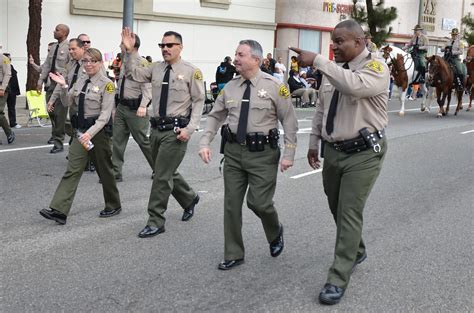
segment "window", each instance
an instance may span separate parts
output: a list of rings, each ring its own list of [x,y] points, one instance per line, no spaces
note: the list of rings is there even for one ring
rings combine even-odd
[[[308,30],[300,29],[299,34],[299,48],[310,51],[318,53],[320,53],[321,32],[319,31]]]

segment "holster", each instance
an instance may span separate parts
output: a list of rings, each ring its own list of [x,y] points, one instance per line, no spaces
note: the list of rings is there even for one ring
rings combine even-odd
[[[220,153],[223,154],[224,154],[224,152],[225,146],[227,142],[231,143],[233,142],[233,138],[232,133],[230,129],[228,124],[226,124],[221,127],[221,138]]]

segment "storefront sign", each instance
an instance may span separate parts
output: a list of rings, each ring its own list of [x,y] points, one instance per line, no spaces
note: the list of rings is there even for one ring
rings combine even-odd
[[[323,12],[338,13],[350,14],[353,10],[353,4],[341,4],[334,2],[325,1],[324,3],[323,1]]]
[[[436,14],[437,0],[420,0],[422,1],[422,5],[421,10],[422,8],[420,23],[423,28],[427,31],[429,32],[433,32],[435,31],[436,19]]]

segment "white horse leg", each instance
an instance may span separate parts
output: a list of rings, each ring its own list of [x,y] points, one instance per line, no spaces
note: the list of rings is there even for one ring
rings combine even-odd
[[[429,87],[426,90],[426,96],[423,97],[422,107],[423,106],[425,110],[425,111],[429,113],[431,109],[432,104],[434,100],[435,90],[435,88]],[[425,102],[428,101],[428,103],[426,107]]]
[[[399,116],[403,117],[405,113],[405,106],[406,94],[406,90],[404,90],[403,92],[402,87],[398,87],[398,92],[400,96],[401,107],[399,112]]]

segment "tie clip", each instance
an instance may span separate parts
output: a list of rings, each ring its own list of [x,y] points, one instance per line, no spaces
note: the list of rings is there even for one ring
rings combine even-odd
[[[170,83],[166,82],[162,82],[162,84],[164,84],[168,85]]]
[[[242,102],[249,102],[249,100],[247,99],[242,99]]]

